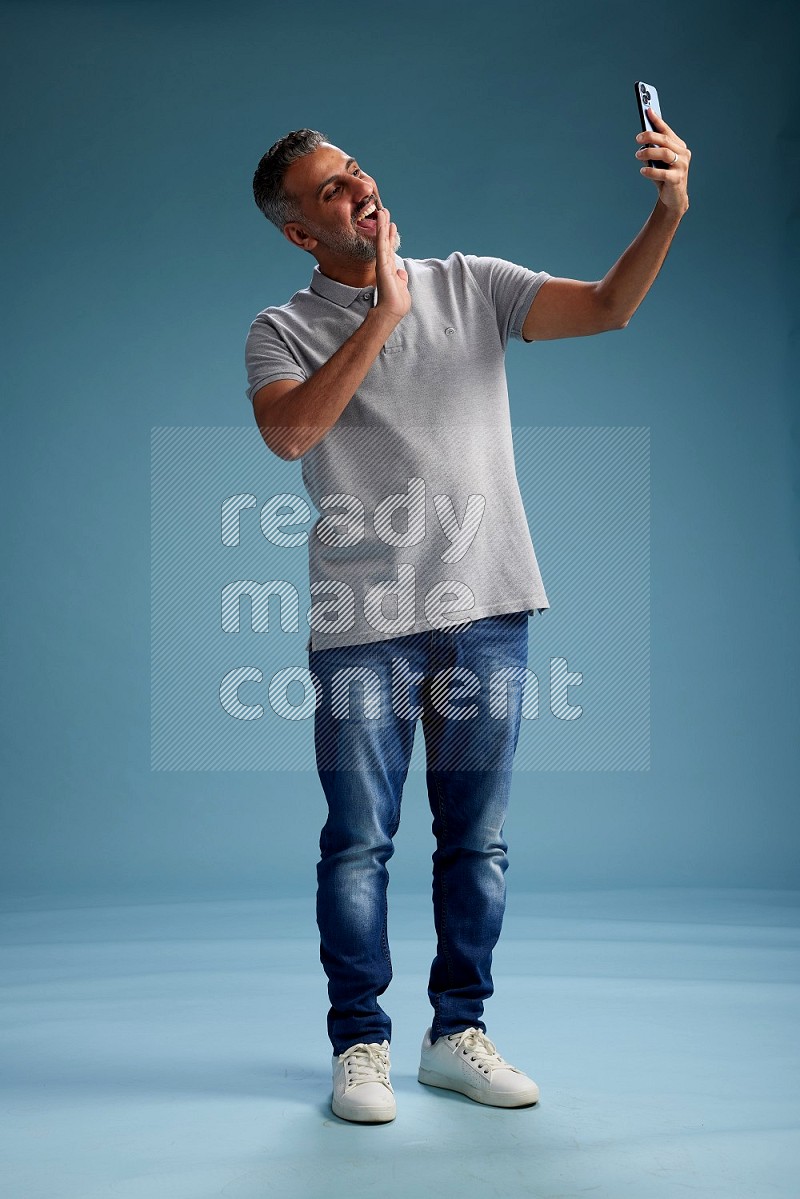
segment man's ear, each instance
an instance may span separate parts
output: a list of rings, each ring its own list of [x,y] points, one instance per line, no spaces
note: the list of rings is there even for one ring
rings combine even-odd
[[[317,243],[315,239],[309,235],[303,226],[297,222],[291,222],[284,226],[284,234],[291,243],[306,251],[310,252]]]

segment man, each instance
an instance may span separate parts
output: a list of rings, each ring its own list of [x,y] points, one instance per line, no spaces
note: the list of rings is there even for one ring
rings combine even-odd
[[[333,1111],[345,1120],[381,1123],[397,1114],[390,1074],[391,1021],[378,1002],[392,976],[387,930],[387,873],[417,721],[421,718],[426,746],[426,782],[433,819],[433,906],[438,945],[427,988],[434,1015],[422,1044],[419,1080],[497,1107],[519,1107],[537,1102],[538,1085],[499,1055],[482,1019],[484,1000],[493,993],[491,963],[505,908],[506,845],[503,832],[527,673],[528,615],[548,607],[515,475],[504,364],[508,338],[532,341],[587,335],[624,328],[654,281],[687,205],[689,149],[652,110],[653,129],[637,156],[660,165],[641,169],[660,191],[656,207],[637,237],[603,279],[595,283],[556,277],[502,260],[453,252],[447,260],[400,258],[400,235],[373,177],[317,130],[298,129],[276,142],[260,161],[252,183],[257,206],[290,242],[317,260],[309,287],[255,317],[246,342],[248,393],[265,444],[282,459],[301,460],[304,483],[320,515],[309,538],[310,606],[309,671],[317,693],[314,734],[317,767],[328,805],[317,870],[317,915],[330,1004],[327,1023],[333,1051]],[[425,195],[430,212],[442,210],[441,198]]]

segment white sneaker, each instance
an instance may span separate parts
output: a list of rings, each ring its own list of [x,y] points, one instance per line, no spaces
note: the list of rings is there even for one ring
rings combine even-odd
[[[338,1117],[355,1122],[389,1122],[396,1117],[396,1103],[389,1076],[390,1066],[390,1048],[388,1040],[381,1043],[360,1043],[348,1048],[343,1054],[332,1056],[333,1082],[332,1110]]]
[[[539,1101],[539,1089],[537,1084],[518,1069],[507,1062],[498,1054],[494,1045],[481,1030],[472,1027],[460,1032],[439,1038],[432,1044],[430,1037],[431,1028],[426,1031],[422,1045],[418,1080],[427,1085],[457,1091],[480,1103],[508,1108],[530,1105]]]

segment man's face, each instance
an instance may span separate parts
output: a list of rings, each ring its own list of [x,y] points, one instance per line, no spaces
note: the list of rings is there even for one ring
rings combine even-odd
[[[377,251],[377,221],[368,218],[359,224],[361,214],[383,206],[374,180],[361,169],[358,162],[330,143],[322,143],[316,150],[291,164],[285,175],[285,189],[298,198],[303,220],[288,223],[283,230],[289,241],[313,253],[320,261],[341,259],[368,262],[375,260]],[[393,250],[400,248],[400,234],[395,231]]]

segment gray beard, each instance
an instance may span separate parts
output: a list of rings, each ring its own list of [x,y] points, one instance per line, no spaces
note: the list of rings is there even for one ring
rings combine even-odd
[[[352,236],[333,234],[318,229],[305,221],[304,223],[309,232],[320,242],[328,248],[343,256],[365,262],[374,261],[377,256],[377,239],[371,239],[354,230]],[[398,250],[401,242],[400,233],[396,231],[394,239],[394,252]]]

